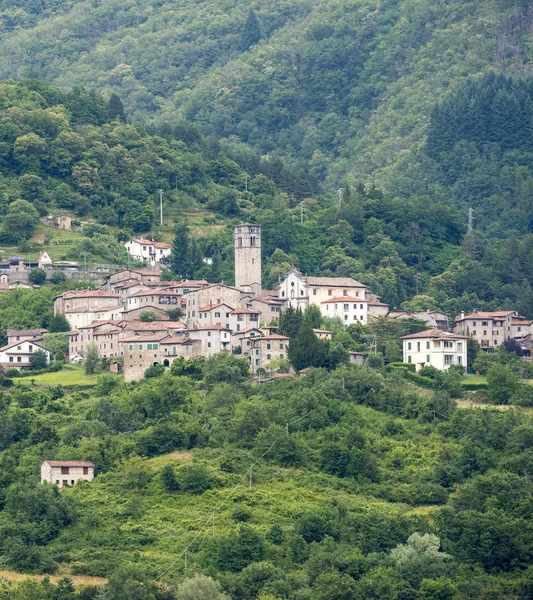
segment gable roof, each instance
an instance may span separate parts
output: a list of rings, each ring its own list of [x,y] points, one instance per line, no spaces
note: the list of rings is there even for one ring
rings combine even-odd
[[[365,299],[347,296],[343,296],[341,297],[337,297],[323,301],[321,304],[332,303],[367,303],[369,302]]]
[[[456,318],[456,322],[457,321],[476,319],[483,319],[500,318],[505,317],[511,315],[518,316],[515,311],[489,311],[485,312],[475,312],[467,316],[461,317]]]
[[[401,339],[408,339],[427,338],[445,340],[470,339],[468,336],[454,334],[437,329],[431,329],[401,337]]]
[[[255,337],[250,339],[257,341],[258,340],[287,340],[291,339],[289,337],[277,334],[271,334],[267,336]]]
[[[221,324],[218,324],[214,325],[208,325],[196,327],[190,331],[191,335],[194,331],[209,330],[216,330],[227,331],[231,331],[231,330],[225,327],[224,328]]]
[[[133,342],[140,343],[153,341],[158,342],[170,337],[169,333],[165,331],[160,332],[149,332],[138,335],[133,335],[129,337],[123,338],[121,341],[124,343]]]
[[[342,287],[351,287],[366,288],[365,285],[351,278],[347,277],[310,277],[308,276],[303,278],[308,285],[319,286]]]
[[[243,308],[238,308],[231,311],[230,314],[259,314],[260,312],[261,311],[255,310],[251,310]]]
[[[205,306],[201,308],[199,308],[198,312],[206,312],[212,310],[210,309],[215,309],[221,307],[221,306],[225,306],[231,310],[233,310],[233,309],[229,304],[222,302],[223,303],[218,303],[210,305]]]
[[[41,464],[48,464],[53,467],[95,467],[94,463],[87,461],[68,461],[50,460],[46,460]]]
[[[22,336],[41,336],[46,333],[47,333],[47,329],[42,328],[38,328],[38,329],[16,330],[7,329],[7,337]]]
[[[36,341],[31,339],[29,340],[20,340],[2,347],[1,346],[0,351],[7,351],[15,347],[16,346],[23,344],[31,344],[32,346],[36,346],[46,352],[49,352],[46,348]],[[21,350],[24,354],[28,353]]]

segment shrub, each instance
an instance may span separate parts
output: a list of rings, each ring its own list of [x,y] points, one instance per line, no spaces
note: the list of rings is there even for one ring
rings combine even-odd
[[[21,373],[18,368],[8,368],[5,373],[6,377],[11,378],[15,378],[20,377]]]
[[[148,379],[149,378],[153,378],[158,377],[164,374],[165,370],[165,368],[160,363],[152,365],[147,369],[145,370],[144,377]]]
[[[194,494],[201,494],[210,489],[211,489],[213,483],[212,479],[204,466],[199,464],[183,467],[180,472],[181,489]]]

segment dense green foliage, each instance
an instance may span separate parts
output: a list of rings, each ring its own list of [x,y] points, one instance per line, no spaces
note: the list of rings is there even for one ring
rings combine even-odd
[[[59,387],[42,390],[16,386],[1,392],[0,501],[1,554],[4,567],[23,571],[52,572],[67,564],[71,573],[110,577],[105,591],[88,587],[83,598],[149,598],[168,600],[203,596],[240,599],[275,598],[338,600],[424,598],[529,598],[533,577],[528,566],[533,556],[531,513],[533,489],[528,477],[533,421],[529,415],[512,410],[458,409],[446,390],[421,395],[394,371],[387,373],[350,366],[331,371],[313,370],[303,377],[254,386],[229,381],[239,376],[239,359],[224,353],[206,362],[207,392],[203,383],[167,373],[136,384],[121,385],[103,375],[92,394],[77,392],[67,397]],[[93,460],[98,475],[95,481],[58,491],[52,486],[39,484],[39,466],[44,458]],[[54,585],[32,583],[41,600],[57,598]],[[205,531],[188,548],[188,572],[182,560],[173,563],[205,523]],[[19,594],[6,583],[2,589],[6,600],[19,600]],[[152,583],[162,573],[170,588]],[[61,599],[78,598],[72,587]],[[214,530],[210,520],[214,509],[226,499],[215,515]],[[254,462],[251,490],[247,471]],[[202,571],[219,581],[192,575]],[[180,370],[193,367],[182,360]]]

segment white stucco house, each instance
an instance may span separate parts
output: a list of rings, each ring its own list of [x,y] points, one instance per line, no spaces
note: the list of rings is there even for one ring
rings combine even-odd
[[[153,266],[165,259],[169,258],[171,254],[171,245],[161,242],[156,242],[141,238],[137,239],[133,239],[125,243],[125,246],[130,256],[135,260],[147,262]]]
[[[29,340],[24,340],[16,341],[0,348],[0,366],[5,369],[13,367],[18,368],[31,368],[30,356],[39,350],[45,352],[48,364],[50,361],[50,352],[46,349],[41,341]]]
[[[363,298],[359,298],[348,296],[342,296],[322,301],[320,307],[322,316],[327,317],[339,317],[345,325],[358,321],[364,324],[368,323],[368,301]]]
[[[466,371],[467,365],[467,345],[468,337],[461,335],[450,333],[437,329],[432,329],[402,337],[403,343],[403,362],[416,365],[417,372],[421,367],[430,365],[440,370],[445,370],[454,365],[461,365]]]

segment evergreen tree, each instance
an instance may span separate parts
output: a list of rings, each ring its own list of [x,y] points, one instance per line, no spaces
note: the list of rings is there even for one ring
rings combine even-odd
[[[171,260],[172,269],[177,276],[184,279],[188,277],[189,243],[189,231],[187,226],[184,222],[180,222],[176,225],[175,234],[172,247]]]
[[[308,367],[323,367],[326,361],[326,346],[323,341],[318,339],[309,323],[303,323],[298,332],[297,337],[290,342],[288,349],[288,357],[290,362],[297,372]]]
[[[48,333],[71,332],[71,326],[64,313],[58,313],[51,318],[48,325]]]
[[[285,335],[292,339],[297,335],[303,320],[303,316],[300,309],[295,309],[290,306],[280,315],[279,332],[280,334]]]
[[[253,45],[257,44],[260,40],[262,36],[260,24],[256,13],[254,9],[250,8],[247,18],[241,29],[240,38],[240,46],[241,50],[246,51]]]
[[[318,306],[314,304],[309,304],[306,308],[303,315],[303,322],[310,324],[312,328],[319,329],[321,325],[322,316],[320,310]]]
[[[189,240],[188,263],[187,272],[189,279],[194,279],[196,272],[200,270],[203,266],[203,255],[200,247],[196,240]]]
[[[117,119],[123,122],[127,121],[123,104],[121,100],[117,94],[113,93],[110,97],[108,103],[108,108],[109,114],[111,119]]]
[[[211,282],[220,282],[221,278],[221,260],[220,255],[218,252],[213,255],[212,262],[210,271],[210,278]]]

